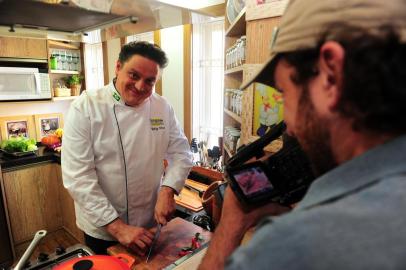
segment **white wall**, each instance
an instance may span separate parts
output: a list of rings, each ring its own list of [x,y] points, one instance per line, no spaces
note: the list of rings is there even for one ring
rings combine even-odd
[[[115,67],[117,59],[118,59],[119,53],[121,49],[120,43],[120,39],[119,38],[107,41],[107,51],[108,63],[104,63],[108,68],[108,76],[109,74],[108,81],[110,82],[115,76]]]
[[[184,59],[183,54],[183,26],[175,26],[177,27],[166,28],[161,30],[161,47],[165,52],[169,60],[169,65],[164,69],[162,79],[162,94],[169,102],[173,107],[181,126],[184,127],[184,71],[184,67],[183,63]]]
[[[0,102],[0,116],[28,115],[38,114],[53,113],[62,113],[65,117],[67,113],[72,100],[64,100],[62,101],[41,101],[19,102]]]

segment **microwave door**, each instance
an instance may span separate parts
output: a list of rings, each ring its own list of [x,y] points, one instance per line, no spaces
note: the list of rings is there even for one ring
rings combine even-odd
[[[38,74],[34,73],[0,73],[0,100],[24,100],[37,99],[41,98],[40,91],[40,82]]]

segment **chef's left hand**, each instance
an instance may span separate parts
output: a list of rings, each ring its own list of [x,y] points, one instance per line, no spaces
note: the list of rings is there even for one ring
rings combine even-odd
[[[172,217],[175,211],[175,202],[174,197],[175,193],[173,189],[169,187],[165,186],[162,186],[158,194],[158,197],[157,202],[155,208],[155,220],[159,223],[163,225],[167,225],[166,224]]]

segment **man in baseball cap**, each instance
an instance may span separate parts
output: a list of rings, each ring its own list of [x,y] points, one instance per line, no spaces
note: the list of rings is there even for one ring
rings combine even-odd
[[[253,82],[260,82],[273,86],[284,95],[284,119],[289,134],[295,136],[308,156],[318,177],[312,184],[302,201],[292,210],[274,203],[248,211],[243,208],[231,189],[227,189],[223,206],[222,217],[199,269],[326,269],[406,269],[406,257],[404,253],[406,245],[406,179],[406,104],[406,0],[291,0],[272,41],[270,57],[254,77],[242,85],[243,89]],[[238,247],[246,231],[261,220],[253,237],[246,246]]]

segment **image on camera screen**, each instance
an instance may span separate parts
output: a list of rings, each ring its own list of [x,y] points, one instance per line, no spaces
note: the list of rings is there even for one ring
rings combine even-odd
[[[252,167],[241,171],[235,172],[234,177],[245,196],[250,197],[254,197],[260,194],[266,193],[273,190],[273,187],[269,181],[264,171],[259,167]]]

